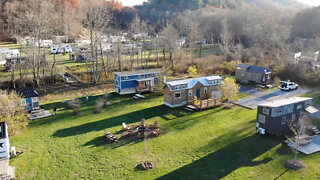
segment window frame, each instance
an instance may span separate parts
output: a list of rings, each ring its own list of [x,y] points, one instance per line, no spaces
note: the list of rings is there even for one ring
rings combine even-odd
[[[204,93],[207,94],[208,92],[208,91],[207,87],[204,87]]]
[[[181,91],[177,91],[179,92],[175,92],[174,95],[174,99],[180,99],[181,97]],[[179,94],[179,97],[176,97],[177,94]]]
[[[33,103],[38,102],[38,97],[33,97],[31,98]]]
[[[265,124],[266,116],[262,114],[259,114],[258,117],[258,122],[264,124]]]
[[[188,90],[188,95],[190,96],[194,95],[193,94],[192,90]]]
[[[264,107],[262,111],[263,111],[263,114],[268,115],[270,114],[270,110],[269,109]]]

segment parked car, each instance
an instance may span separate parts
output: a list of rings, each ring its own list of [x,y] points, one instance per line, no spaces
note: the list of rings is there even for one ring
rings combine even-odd
[[[296,90],[299,88],[298,84],[297,84],[293,82],[287,81],[285,82],[281,82],[280,89],[285,91]]]

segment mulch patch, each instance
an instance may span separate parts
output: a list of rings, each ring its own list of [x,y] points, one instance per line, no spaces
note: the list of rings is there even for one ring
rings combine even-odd
[[[297,170],[303,168],[307,167],[306,166],[303,162],[296,160],[292,159],[290,160],[286,160],[284,163],[284,167],[289,168],[287,169],[292,169]]]

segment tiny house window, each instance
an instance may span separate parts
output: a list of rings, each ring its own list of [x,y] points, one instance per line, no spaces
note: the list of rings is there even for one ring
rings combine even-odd
[[[284,116],[285,117],[282,117],[281,125],[282,123],[282,125],[286,124],[286,116]]]
[[[144,75],[139,75],[139,78],[144,78],[146,76]]]
[[[24,99],[21,99],[21,105],[26,105],[26,99],[22,98]]]
[[[302,109],[302,105],[298,105],[297,107],[298,111],[300,109]]]
[[[119,84],[119,81],[117,79],[115,82],[116,86],[120,85]]]
[[[192,90],[189,90],[189,96],[192,96]]]
[[[269,109],[265,108],[263,108],[263,114],[268,115],[269,115]]]
[[[204,88],[204,92],[206,95],[207,91],[207,87]]]
[[[181,98],[181,92],[175,92],[175,96],[174,94],[175,99]]]
[[[292,114],[292,121],[295,121],[296,117],[296,114]]]
[[[130,78],[128,76],[124,76],[123,79],[124,80],[128,80]]]
[[[265,122],[265,116],[261,114],[259,114],[258,119],[259,122],[264,124]]]
[[[38,102],[38,98],[36,97],[32,97],[32,102]]]

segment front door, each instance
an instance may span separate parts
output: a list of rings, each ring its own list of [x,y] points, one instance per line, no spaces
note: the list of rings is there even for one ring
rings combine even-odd
[[[200,99],[200,89],[197,89],[196,91],[196,95],[197,99]]]

